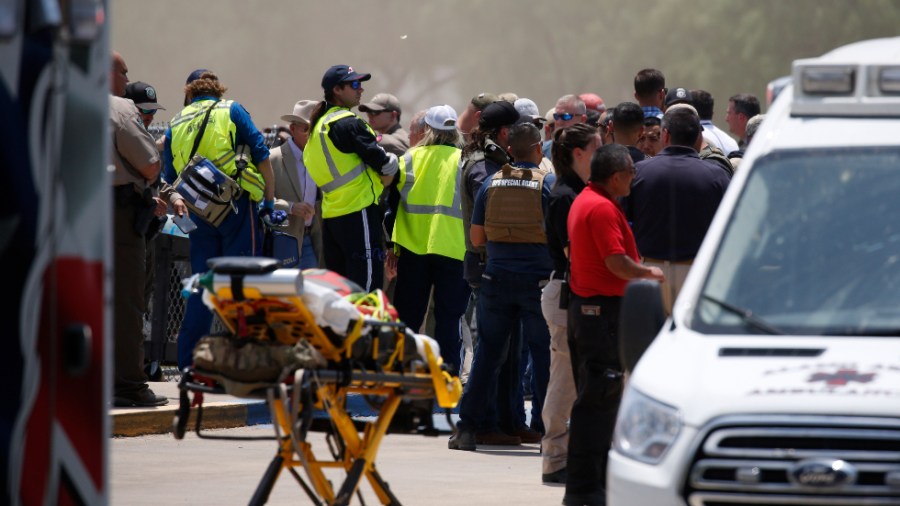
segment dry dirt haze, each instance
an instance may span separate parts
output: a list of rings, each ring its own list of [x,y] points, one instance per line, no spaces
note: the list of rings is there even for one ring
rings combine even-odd
[[[564,0],[541,2],[530,0],[340,0],[318,1],[284,0],[118,0],[110,1],[111,46],[123,54],[130,69],[129,78],[152,83],[167,110],[158,113],[157,121],[167,121],[181,109],[184,79],[192,70],[203,67],[216,71],[229,90],[226,96],[245,105],[260,128],[277,123],[298,99],[319,99],[321,74],[332,64],[343,63],[372,74],[362,101],[381,91],[396,94],[402,103],[404,128],[415,111],[446,102],[460,112],[470,98],[480,92],[514,92],[534,100],[544,114],[562,94],[596,92],[610,105],[632,99],[634,73],[644,67],[660,68],[666,74],[668,87],[707,88],[717,100],[714,120],[723,128],[728,95],[747,91],[764,99],[766,82],[789,73],[792,59],[817,55],[843,42],[897,33],[900,4],[884,0],[859,0],[851,10],[840,0],[758,0],[750,3],[740,0],[682,0],[676,3],[663,0]]]

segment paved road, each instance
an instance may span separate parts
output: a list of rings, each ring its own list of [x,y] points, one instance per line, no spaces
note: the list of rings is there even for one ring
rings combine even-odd
[[[111,504],[158,506],[162,504],[218,505],[246,504],[276,449],[274,441],[222,441],[200,440],[192,433],[177,442],[170,434],[111,439]],[[407,506],[559,505],[565,489],[561,486],[542,485],[541,480],[541,462],[538,445],[525,445],[517,447],[492,447],[476,452],[450,451],[446,447],[447,436],[390,435],[385,438],[377,461],[380,472],[400,501]],[[309,504],[308,499],[290,475],[284,473],[275,486],[268,504]],[[270,424],[243,428],[210,431],[214,434],[264,436],[273,434]],[[366,505],[379,504],[367,483],[363,481],[362,488]],[[313,440],[325,442],[321,433],[310,433]],[[342,474],[336,471],[332,479],[335,484],[342,481]],[[326,447],[313,443],[319,455]]]

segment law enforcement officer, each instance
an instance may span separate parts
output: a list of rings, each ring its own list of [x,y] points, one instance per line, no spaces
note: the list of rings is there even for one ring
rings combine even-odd
[[[539,423],[540,413],[549,375],[549,334],[540,306],[541,288],[549,277],[552,265],[547,249],[544,216],[554,176],[538,166],[542,158],[540,129],[529,120],[509,127],[509,148],[516,164],[506,164],[486,181],[476,197],[470,231],[472,244],[487,247],[487,264],[482,276],[477,312],[479,339],[471,372],[461,401],[458,431],[448,442],[448,448],[471,451],[479,444],[514,444],[540,441],[540,434],[519,424],[512,408],[507,410],[496,399],[515,399],[520,380],[519,360],[522,342],[528,345],[532,355],[535,382],[533,423]]]
[[[141,218],[150,210],[150,218],[156,206],[143,198],[144,191],[158,178],[160,170],[159,155],[152,137],[144,127],[132,102],[124,98],[128,69],[120,54],[113,53],[110,83],[112,94],[109,99],[112,140],[112,159],[115,169],[112,178],[114,207],[113,212],[114,271],[113,302],[114,362],[114,405],[118,407],[139,406],[158,406],[168,403],[166,397],[155,394],[148,386],[143,367],[143,344],[142,321],[145,305],[145,265],[146,243],[145,235],[149,221]]]

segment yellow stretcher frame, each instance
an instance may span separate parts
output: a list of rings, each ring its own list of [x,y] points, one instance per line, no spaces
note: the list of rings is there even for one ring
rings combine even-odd
[[[242,300],[234,299],[230,288],[225,287],[208,296],[213,307],[230,334],[291,345],[304,338],[332,364],[340,364],[342,369],[299,370],[295,374],[293,384],[275,383],[263,389],[269,405],[278,448],[250,501],[250,505],[265,504],[277,479],[285,469],[295,478],[314,504],[333,506],[349,505],[364,476],[383,505],[401,505],[377,470],[375,462],[380,445],[403,398],[434,398],[439,406],[448,409],[456,406],[462,394],[462,387],[458,378],[441,369],[441,357],[435,355],[428,343],[424,343],[425,361],[414,370],[403,370],[404,363],[410,363],[404,355],[405,326],[396,322],[373,321],[360,317],[339,344],[327,336],[298,296],[266,297],[253,287],[242,287]],[[316,455],[300,420],[300,413],[313,408],[323,410],[328,414],[338,451],[325,460]],[[363,422],[362,434],[345,408],[349,394],[381,397],[383,401],[374,421]],[[181,383],[181,407],[175,419],[175,438],[183,437],[190,407],[186,391],[197,391],[202,405],[202,391],[215,391],[203,384],[193,382],[194,374],[203,375],[203,371],[187,369]],[[381,371],[375,372],[344,368],[350,361],[355,343],[364,336],[365,327],[372,329],[372,360],[379,360]],[[347,474],[337,491],[323,472],[330,468],[342,468]],[[393,349],[386,358],[374,356],[390,347],[379,346],[378,339],[394,338]],[[314,393],[312,405],[304,405],[300,393]],[[304,469],[309,484],[297,473],[296,468]],[[200,435],[200,419],[198,415],[196,431]]]

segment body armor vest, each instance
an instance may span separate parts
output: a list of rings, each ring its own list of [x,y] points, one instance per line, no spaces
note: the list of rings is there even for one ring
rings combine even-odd
[[[544,179],[548,172],[543,169],[516,168],[507,164],[493,175],[487,196],[484,227],[488,240],[493,242],[546,244],[546,238],[542,200],[542,191]]]

